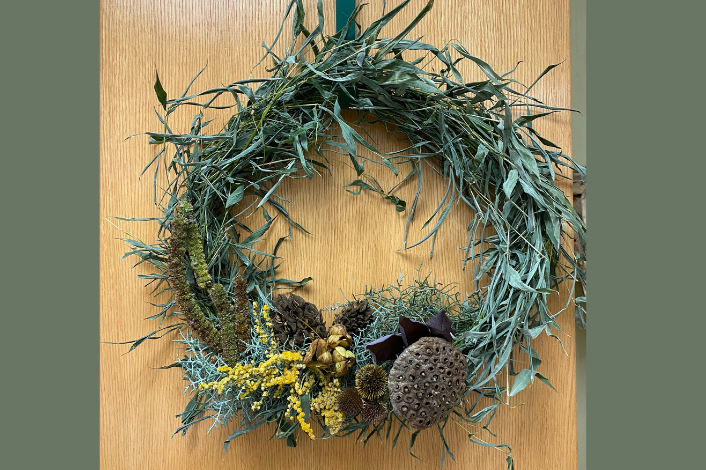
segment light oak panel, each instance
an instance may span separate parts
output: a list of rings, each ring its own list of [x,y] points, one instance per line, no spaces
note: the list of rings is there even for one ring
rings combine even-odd
[[[237,1],[167,1],[103,0],[101,8],[101,342],[137,338],[154,329],[155,323],[141,320],[155,313],[149,291],[136,276],[147,268],[129,269],[135,260],[120,260],[126,246],[117,239],[123,235],[103,218],[158,216],[152,201],[152,175],[138,176],[156,150],[142,137],[125,140],[126,136],[160,128],[153,109],[158,106],[153,89],[155,64],[169,96],[180,94],[198,70],[209,65],[192,90],[206,89],[248,77],[267,76],[264,64],[252,71],[252,66],[262,57],[261,41],[270,43],[280,24],[287,0]],[[152,370],[175,360],[177,351],[169,340],[149,341],[127,355],[125,346],[101,345],[101,465],[103,469],[204,468],[274,469],[437,468],[442,446],[432,430],[421,434],[414,449],[423,462],[408,456],[406,439],[393,451],[389,443],[371,440],[365,448],[350,439],[311,441],[304,437],[295,450],[269,438],[273,430],[263,428],[232,443],[228,454],[223,454],[222,443],[233,427],[207,432],[206,422],[193,427],[185,437],[171,435],[186,402],[179,370]],[[353,197],[341,187],[356,178],[346,161],[333,155],[332,175],[284,183],[281,194],[292,202],[291,213],[312,235],[295,232],[293,241],[282,246],[283,275],[297,280],[310,275],[316,280],[300,292],[320,307],[335,304],[371,285],[379,287],[406,273],[409,280],[421,264],[422,274],[432,271],[438,283],[458,283],[461,293],[473,291],[469,273],[464,273],[460,263],[470,211],[457,205],[440,231],[433,259],[429,259],[429,243],[401,252],[405,215],[396,213],[392,204],[370,194]],[[564,61],[532,90],[537,97],[556,106],[570,107],[569,2],[556,0],[515,1],[437,0],[435,7],[411,35],[437,45],[455,39],[503,73],[523,61],[514,78],[529,84],[548,65]],[[556,341],[543,337],[534,345],[544,360],[541,372],[551,379],[558,393],[537,382],[500,410],[491,427],[497,439],[482,431],[478,437],[511,445],[517,469],[569,469],[577,467],[573,309],[559,316],[565,353]],[[447,459],[446,468],[504,468],[504,454],[469,442],[465,431],[450,423],[447,438],[457,462]],[[415,240],[445,189],[442,180],[425,170],[423,197],[415,225],[410,230],[410,240]],[[538,127],[539,131],[571,153],[570,116],[564,113],[547,118]],[[416,0],[383,31],[391,37],[411,20],[426,2]],[[116,222],[145,241],[152,242],[156,235],[155,224]],[[375,126],[368,130],[382,152],[404,147]],[[398,181],[389,171],[369,163],[365,167],[388,189]],[[372,0],[359,19],[364,26],[378,16],[383,2]],[[325,0],[328,34],[334,30],[335,1]],[[192,117],[185,113],[175,116],[176,127],[183,130]],[[275,241],[286,229],[282,224],[275,226],[266,243]],[[398,194],[411,203],[415,186],[411,183]],[[462,70],[468,79],[481,79],[480,73],[468,65]],[[555,312],[566,303],[566,292],[551,301]],[[307,1],[309,25],[315,21],[315,1]],[[247,221],[257,227],[259,213]],[[572,191],[568,179],[561,189]],[[388,10],[399,2],[388,1]]]

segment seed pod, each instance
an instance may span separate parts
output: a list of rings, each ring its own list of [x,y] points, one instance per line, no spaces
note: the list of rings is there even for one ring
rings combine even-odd
[[[348,347],[352,342],[352,337],[346,333],[346,328],[342,325],[334,324],[329,331],[329,335],[327,339],[327,343],[329,348],[335,348],[339,346]]]
[[[367,326],[373,321],[373,310],[369,305],[367,300],[350,302],[343,306],[334,319],[334,324],[342,324],[347,330],[349,335],[357,335]]]
[[[339,346],[334,349],[332,353],[333,358],[334,362],[343,362],[347,360],[347,359],[344,354],[346,350],[343,348]]]
[[[387,375],[383,368],[376,365],[370,364],[361,368],[356,375],[356,387],[361,395],[365,400],[374,401],[378,399],[384,395],[387,389]]]
[[[362,412],[362,419],[367,422],[375,424],[379,424],[382,420],[383,421],[387,413],[387,409],[380,403],[376,401],[365,401]]]
[[[331,353],[332,352],[326,351],[325,352],[318,356],[317,361],[324,365],[329,365],[333,363],[333,357]]]
[[[345,375],[348,371],[350,366],[348,362],[336,362],[335,365],[334,369],[335,369],[336,376],[341,377]]]
[[[460,401],[464,395],[466,384],[466,359],[462,352],[445,339],[434,337],[424,337],[408,347],[395,361],[390,372],[388,383],[393,411],[399,416],[408,419],[411,426],[417,429],[427,428],[443,420]]]
[[[339,394],[337,398],[337,409],[348,417],[351,418],[357,416],[363,410],[363,401],[359,393],[354,387],[345,387]]]
[[[294,294],[280,295],[273,300],[272,318],[274,335],[283,346],[292,346],[296,348],[301,348],[307,340],[326,337],[326,329],[321,312],[317,309],[315,305]]]
[[[347,335],[346,327],[340,324],[335,324],[333,325],[332,325],[329,331],[329,336],[339,335],[343,336]]]

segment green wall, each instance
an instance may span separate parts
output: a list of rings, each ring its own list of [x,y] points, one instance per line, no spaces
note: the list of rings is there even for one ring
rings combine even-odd
[[[575,113],[572,118],[572,158],[582,165],[587,166],[586,151],[586,119],[587,115],[586,100],[586,0],[571,0],[571,17],[570,21],[571,39],[571,64],[572,90],[571,97],[573,109],[579,110],[581,114]],[[577,399],[578,441],[578,456],[579,470],[586,470],[586,329],[576,329]]]
[[[571,16],[570,20],[571,40],[571,80],[572,91],[571,96],[572,108],[578,110],[582,114],[574,113],[572,117],[573,152],[572,158],[581,165],[586,165],[586,119],[587,115],[586,108],[586,0],[571,0]]]

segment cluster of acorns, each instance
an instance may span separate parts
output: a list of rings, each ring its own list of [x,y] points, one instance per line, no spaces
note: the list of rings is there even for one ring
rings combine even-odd
[[[363,421],[376,424],[382,421],[387,414],[387,385],[388,377],[383,368],[377,365],[371,364],[363,367],[357,372],[355,380],[355,387],[345,387],[338,396],[337,403],[338,409],[348,417],[353,418],[361,414]]]

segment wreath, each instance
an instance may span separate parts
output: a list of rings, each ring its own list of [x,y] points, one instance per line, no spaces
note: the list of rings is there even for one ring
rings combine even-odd
[[[531,343],[543,332],[553,337],[558,328],[546,300],[565,279],[573,286],[585,285],[586,277],[568,239],[585,240],[585,225],[556,183],[562,165],[585,177],[585,170],[534,129],[533,121],[560,110],[528,95],[536,82],[527,87],[501,74],[454,41],[441,48],[406,37],[433,6],[433,0],[396,37],[379,37],[381,30],[410,0],[382,15],[364,30],[355,21],[362,7],[356,7],[344,27],[332,36],[325,36],[322,2],[318,0],[318,25],[310,32],[304,26],[305,13],[301,0],[291,0],[276,39],[263,58],[273,60],[270,78],[244,80],[187,96],[190,87],[178,98],[169,99],[157,75],[154,89],[164,112],[158,115],[164,131],[146,133],[161,149],[147,167],[155,170],[155,202],[161,211],[157,244],[128,239],[131,254],[156,268],[147,278],[158,296],[168,291],[168,299],[152,319],[176,321],[132,342],[131,350],[143,342],[177,331],[185,353],[168,367],[180,367],[192,398],[181,416],[179,433],[206,419],[215,427],[237,419],[239,426],[224,444],[265,424],[274,426],[276,437],[295,447],[299,437],[325,438],[355,435],[364,442],[374,435],[390,437],[395,445],[403,431],[410,433],[410,451],[420,431],[436,428],[443,444],[442,460],[449,453],[443,431],[449,421],[489,424],[505,395],[514,396],[536,378],[552,386],[538,370],[541,361]],[[432,167],[448,185],[422,239],[403,245],[410,248],[434,239],[454,203],[464,203],[473,210],[464,259],[472,272],[477,291],[466,297],[419,274],[406,286],[401,279],[381,289],[370,289],[330,309],[336,312],[332,326],[326,327],[321,310],[296,294],[276,294],[277,289],[300,287],[311,281],[277,278],[279,240],[271,253],[255,247],[274,221],[267,209],[285,218],[291,231],[305,229],[292,219],[276,192],[286,178],[311,178],[329,167],[325,151],[348,156],[359,178],[346,185],[353,194],[371,190],[407,214],[407,228],[415,216],[424,167]],[[397,176],[402,166],[410,170],[402,181],[416,180],[418,189],[411,205],[368,179],[358,145],[370,150]],[[404,152],[383,155],[360,133],[372,123],[382,123],[390,134],[408,143]],[[172,132],[168,117],[181,105],[199,108],[187,133]],[[204,112],[210,109],[233,109],[233,114],[216,133],[208,133]],[[488,79],[466,83],[457,68],[460,61],[473,61]],[[292,12],[291,40],[281,58],[273,51]],[[251,230],[239,217],[242,213],[262,210],[266,224]],[[357,111],[358,122],[352,125],[341,117],[344,107]],[[169,176],[165,189],[157,186],[157,171],[164,166]],[[510,387],[501,386],[495,378],[505,370],[514,378]],[[526,369],[514,370],[512,358],[526,354]],[[438,73],[428,66],[433,60],[444,65]],[[216,105],[216,99],[232,99],[232,105]],[[243,203],[246,193],[255,197],[251,205]],[[492,404],[479,410],[482,397]],[[332,134],[336,124],[342,135]]]

